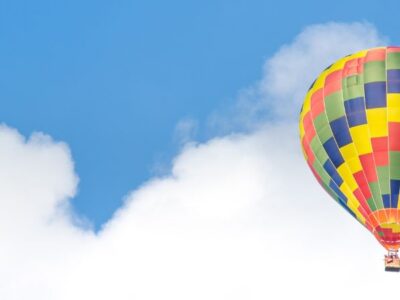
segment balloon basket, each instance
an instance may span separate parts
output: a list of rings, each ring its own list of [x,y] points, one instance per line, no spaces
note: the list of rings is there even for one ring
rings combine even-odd
[[[392,272],[400,272],[400,259],[397,251],[389,251],[387,255],[386,254],[384,259],[385,261],[385,271]]]

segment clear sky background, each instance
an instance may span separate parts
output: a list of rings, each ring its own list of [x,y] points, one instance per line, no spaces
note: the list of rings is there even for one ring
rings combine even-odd
[[[264,61],[308,25],[330,21],[369,21],[376,25],[380,32],[391,37],[392,44],[399,43],[397,1],[341,1],[327,2],[322,5],[320,1],[152,1],[16,1],[0,1],[0,63],[1,101],[0,120],[28,135],[34,131],[42,131],[70,145],[80,179],[79,192],[72,202],[76,211],[90,220],[97,228],[107,220],[120,205],[127,192],[139,186],[154,175],[168,169],[171,159],[178,151],[181,145],[176,137],[176,126],[183,120],[193,120],[197,127],[195,139],[202,141],[216,134],[207,124],[212,113],[230,106],[236,101],[238,91],[254,83],[261,75],[261,67]]]

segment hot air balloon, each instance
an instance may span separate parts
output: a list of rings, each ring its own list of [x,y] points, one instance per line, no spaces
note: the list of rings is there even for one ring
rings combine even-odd
[[[388,252],[385,256],[385,271],[400,271],[400,261],[398,253],[400,246],[400,203],[399,199],[400,189],[400,47],[381,47],[361,51],[340,59],[323,71],[308,90],[300,114],[300,135],[303,154],[312,172],[322,187],[351,215],[370,231]]]

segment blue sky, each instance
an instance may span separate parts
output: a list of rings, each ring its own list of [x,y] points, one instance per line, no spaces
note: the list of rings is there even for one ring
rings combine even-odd
[[[196,139],[201,141],[213,135],[205,125],[210,114],[215,111],[222,111],[233,104],[239,90],[252,84],[261,77],[262,63],[283,44],[288,42],[307,25],[331,21],[368,21],[376,25],[380,32],[391,37],[392,44],[399,43],[396,1],[378,1],[360,2],[337,1],[322,5],[316,1],[138,1],[0,1],[0,35],[3,43],[0,49],[0,94],[1,100],[0,120],[27,135],[34,131],[42,131],[69,144],[80,180],[79,192],[72,202],[77,212],[86,217],[98,227],[105,222],[120,205],[124,195],[139,186],[152,176],[159,165],[167,165],[181,145],[173,139],[176,123],[185,118],[196,119],[200,125]]]

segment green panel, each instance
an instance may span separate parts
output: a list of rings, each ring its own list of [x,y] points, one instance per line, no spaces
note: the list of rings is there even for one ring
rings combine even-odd
[[[343,89],[343,96],[345,100],[353,99],[355,98],[364,97],[364,86],[362,85],[356,85],[354,86],[353,86],[346,88]]]
[[[343,101],[342,95],[342,91],[337,92],[333,93],[330,95],[325,97],[325,108],[328,118],[329,122],[337,119],[345,115],[345,111]]]
[[[361,84],[360,79],[358,75],[350,75],[352,76],[345,77],[342,82],[342,85],[343,89],[346,88],[348,88],[352,86]]]
[[[369,198],[367,201],[368,205],[371,210],[372,211],[378,210],[377,209],[377,208],[374,202],[373,198]]]
[[[329,126],[329,123],[325,113],[321,113],[314,119],[313,123],[316,130],[317,131],[320,129],[318,128],[322,128],[326,126]]]
[[[311,141],[310,143],[310,147],[312,151],[314,154],[322,147],[323,147],[317,135],[315,135]]]
[[[318,160],[322,165],[326,162],[327,159],[328,161],[328,156],[325,149],[322,147],[320,148],[315,152],[314,153]]]
[[[326,141],[332,137],[333,137],[333,134],[331,129],[329,125],[327,125],[322,128],[319,128],[319,130],[317,132],[319,138],[322,144],[326,142]]]
[[[400,152],[398,151],[391,151],[389,152],[390,166],[390,175],[391,179],[395,179],[400,180]]]
[[[387,53],[387,69],[400,69],[400,53]]]
[[[386,81],[386,70],[385,61],[372,61],[364,64],[364,82],[367,83],[381,81]]]
[[[389,166],[378,166],[377,169],[377,173],[380,187],[382,195],[383,194],[390,194],[390,186],[389,181],[390,183],[389,170]]]
[[[324,183],[328,185],[329,185],[330,180],[330,176],[329,175],[318,161],[315,161],[313,165],[314,168],[317,173],[321,178],[323,182]]]
[[[379,184],[378,182],[370,182],[369,185],[370,189],[374,199],[376,205],[378,209],[382,209],[384,207],[383,202],[381,195]]]

